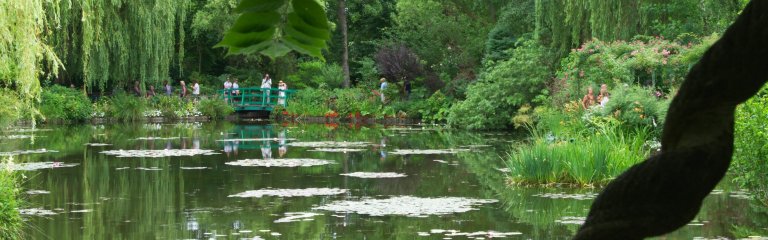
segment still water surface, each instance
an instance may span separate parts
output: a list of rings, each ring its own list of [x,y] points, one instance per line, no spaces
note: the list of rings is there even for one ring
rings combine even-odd
[[[504,133],[479,133],[406,127],[312,125],[242,125],[220,122],[168,125],[150,124],[57,126],[47,130],[5,132],[0,140],[0,152],[39,150],[39,153],[16,152],[15,160],[22,162],[50,162],[27,167],[54,167],[23,172],[25,176],[24,191],[40,190],[24,195],[30,208],[50,211],[48,216],[26,215],[30,239],[413,239],[486,239],[492,237],[505,237],[511,239],[568,239],[577,229],[598,189],[512,188],[505,185],[502,158],[518,138]],[[745,198],[744,192],[725,184],[708,197],[700,214],[691,225],[660,239],[727,238],[767,227],[768,218],[758,206]],[[362,178],[340,174],[386,172],[406,175],[394,178]],[[362,206],[362,208],[338,210],[332,206]],[[301,166],[281,166],[286,158]],[[381,206],[372,203],[393,203]]]

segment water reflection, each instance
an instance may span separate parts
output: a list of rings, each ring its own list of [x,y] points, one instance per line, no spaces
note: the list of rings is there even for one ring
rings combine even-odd
[[[50,218],[31,217],[29,223],[39,230],[29,232],[31,239],[204,239],[223,234],[230,238],[301,239],[416,239],[422,233],[436,229],[476,232],[480,231],[521,232],[524,239],[567,239],[579,226],[564,221],[585,215],[592,200],[547,197],[562,193],[585,195],[599,190],[539,189],[509,188],[500,169],[506,167],[500,160],[514,137],[506,135],[488,135],[446,130],[430,131],[389,130],[377,126],[362,126],[288,125],[236,125],[228,123],[208,123],[196,125],[150,125],[134,124],[120,125],[55,127],[52,131],[25,133],[46,136],[26,139],[1,140],[0,152],[28,149],[56,149],[58,153],[18,156],[21,161],[77,163],[77,167],[34,171],[24,185],[25,189],[45,190],[51,194],[28,196],[29,205],[59,212]],[[340,200],[359,200],[366,197],[383,198],[391,196],[442,197],[446,196],[501,200],[499,204],[488,204],[466,213],[418,218],[396,216],[378,217],[348,213],[321,212],[310,221],[274,222],[289,213],[310,212],[313,207]],[[738,191],[725,184],[719,187],[724,193],[708,197],[696,223],[666,237],[671,239],[701,237],[734,237],[737,231],[746,232],[766,226],[766,216],[749,201],[732,197],[727,193]],[[261,189],[303,189],[324,187],[350,189],[345,194],[334,196],[296,197],[228,198],[232,194]],[[272,158],[275,147],[279,158],[308,158],[329,160],[337,164],[310,167],[289,168],[245,167],[225,165],[229,161]],[[222,155],[152,158],[117,158],[99,152],[120,149],[146,150],[161,149],[216,149]],[[315,152],[309,147],[288,147],[292,141],[369,142],[362,152]],[[387,154],[396,149],[414,149],[429,150],[467,147],[467,145],[491,145],[456,154],[402,155]],[[362,179],[338,175],[352,172],[399,172],[409,177],[389,179]],[[83,145],[90,142],[107,143],[113,146],[90,147]],[[206,167],[201,170],[183,170],[183,166]],[[84,209],[83,204],[93,211],[86,213],[71,212]],[[137,171],[136,168],[161,169],[157,171]],[[144,140],[134,140],[143,137],[157,137]]]

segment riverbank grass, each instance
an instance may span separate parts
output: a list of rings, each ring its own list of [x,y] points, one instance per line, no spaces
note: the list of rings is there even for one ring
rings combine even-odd
[[[530,143],[519,146],[507,154],[507,163],[510,170],[508,175],[510,184],[527,186],[538,185],[554,185],[561,184],[580,187],[602,186],[631,166],[643,160],[647,153],[646,143],[649,139],[649,134],[642,130],[626,132],[616,127],[603,127],[590,134],[577,134],[570,137],[560,138],[546,134],[534,134]]]
[[[22,239],[22,226],[23,222],[18,211],[19,203],[20,205],[18,196],[19,190],[17,183],[16,175],[8,169],[0,169],[0,239]]]

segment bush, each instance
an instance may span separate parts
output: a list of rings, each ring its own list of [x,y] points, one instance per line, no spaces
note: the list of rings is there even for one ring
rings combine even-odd
[[[429,123],[442,123],[446,121],[451,106],[451,102],[442,92],[438,91],[434,93],[427,99],[418,103],[413,103],[417,108],[417,110],[422,121]],[[412,115],[408,116],[417,117]]]
[[[337,64],[327,64],[321,61],[310,61],[306,62],[298,63],[298,72],[287,77],[288,81],[293,84],[292,88],[305,88],[309,87],[314,88],[328,88],[333,89],[342,87],[343,79],[343,69]],[[276,85],[276,79],[273,83]]]
[[[0,239],[23,239],[22,234],[23,221],[18,211],[19,203],[19,188],[17,183],[17,179],[13,172],[4,168],[0,168]]]
[[[323,116],[330,110],[331,104],[330,99],[332,92],[328,90],[320,89],[308,88],[297,92],[290,100],[286,109],[285,109],[288,113],[302,116]]]
[[[737,109],[736,115],[734,160],[732,169],[735,174],[734,181],[738,182],[741,186],[748,188],[754,196],[768,207],[768,175],[766,175],[768,168],[768,129],[765,124],[765,118],[768,114],[768,91],[764,88],[760,93],[739,107]]]
[[[73,121],[84,121],[90,118],[93,111],[91,103],[87,96],[77,89],[72,89],[57,85],[53,85],[53,86],[46,88],[42,91],[41,97],[40,112],[46,120]]]
[[[452,106],[448,118],[448,123],[453,126],[474,129],[493,129],[506,128],[512,124],[512,117],[516,109],[527,103],[542,103],[548,94],[544,84],[549,78],[549,69],[544,62],[548,51],[531,39],[519,43],[519,47],[511,51],[511,58],[487,69],[482,73],[479,81],[469,86],[466,93],[467,99]]]
[[[229,104],[226,104],[223,100],[214,98],[212,99],[204,99],[200,100],[197,107],[200,112],[204,115],[209,117],[212,119],[221,119],[229,115],[235,111]]]
[[[628,129],[643,128],[651,129],[660,134],[661,132],[670,100],[668,99],[661,99],[654,95],[655,93],[652,89],[635,86],[628,87],[620,86],[618,89],[612,90],[609,100],[604,108],[599,107],[595,107],[588,111],[586,115],[590,115],[589,111],[594,111],[599,116],[612,116],[622,122],[624,127]]]
[[[146,100],[147,99],[135,97],[124,93],[120,93],[112,97],[109,101],[109,105],[108,110],[106,113],[106,117],[111,117],[118,121],[123,121],[127,122],[134,121],[140,121],[144,119],[146,110],[148,109],[148,104]]]
[[[185,104],[182,99],[176,96],[159,95],[154,98],[151,105],[153,109],[159,111],[164,118],[171,120],[175,120],[183,117],[176,113],[184,108]]]

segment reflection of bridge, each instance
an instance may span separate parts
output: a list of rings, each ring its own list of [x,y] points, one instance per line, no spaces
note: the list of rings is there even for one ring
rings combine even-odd
[[[248,111],[272,111],[277,105],[287,106],[290,99],[297,91],[295,90],[282,90],[275,88],[266,89],[258,88],[238,88],[236,93],[232,90],[219,90],[220,95],[223,96],[224,100],[232,106],[237,112]]]
[[[277,134],[271,125],[238,125],[235,129],[228,131],[227,138],[218,140],[221,146],[227,147],[227,145],[244,150],[255,150],[265,148],[277,148],[283,145],[287,142],[285,129]]]

